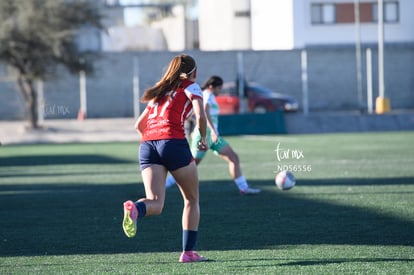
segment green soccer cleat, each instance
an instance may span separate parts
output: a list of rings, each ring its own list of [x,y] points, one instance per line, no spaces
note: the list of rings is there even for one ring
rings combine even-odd
[[[124,233],[125,233],[127,237],[131,238],[135,236],[136,235],[137,227],[136,225],[138,217],[138,211],[135,205],[131,200],[124,202],[124,216],[122,225],[123,227]]]

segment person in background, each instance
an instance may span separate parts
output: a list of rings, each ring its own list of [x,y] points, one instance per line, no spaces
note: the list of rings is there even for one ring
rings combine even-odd
[[[201,88],[195,82],[197,66],[194,59],[188,55],[183,54],[175,56],[171,61],[165,73],[159,81],[151,88],[145,91],[141,101],[148,103],[146,108],[136,121],[135,128],[141,136],[141,140],[139,148],[139,162],[146,196],[134,202],[130,200],[124,202],[124,216],[122,226],[127,237],[135,237],[137,229],[137,220],[147,216],[160,215],[164,207],[165,195],[165,183],[167,172],[171,173],[176,179],[184,201],[184,206],[182,218],[182,239],[183,249],[178,261],[183,263],[205,261],[205,257],[201,256],[194,251],[196,243],[200,218],[199,199],[199,182],[197,168],[184,132],[184,122],[194,110],[196,122],[196,130],[200,136],[197,146],[199,150],[208,150],[208,145],[206,139],[206,119]]]
[[[238,156],[227,141],[219,135],[218,126],[219,106],[215,98],[221,91],[223,83],[222,77],[217,76],[211,76],[202,87],[203,91],[204,108],[206,113],[207,121],[207,140],[209,148],[228,163],[229,172],[241,194],[257,194],[261,192],[261,189],[251,188],[242,174],[239,157]],[[191,150],[197,165],[202,161],[206,154],[206,150],[201,150],[196,146],[203,138],[198,131],[193,131],[191,138]],[[173,175],[168,175],[166,182],[166,187],[168,188],[176,183],[175,179]]]

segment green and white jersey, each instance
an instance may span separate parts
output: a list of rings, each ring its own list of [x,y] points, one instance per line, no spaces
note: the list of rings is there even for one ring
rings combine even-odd
[[[209,106],[209,112],[212,123],[218,135],[219,135],[218,130],[219,105],[218,105],[213,93],[207,90],[203,90],[203,95],[204,107]],[[224,147],[228,146],[228,143],[223,138],[219,136],[217,141],[213,142],[211,138],[211,131],[209,127],[207,127],[207,134],[206,138],[209,146],[209,150],[211,150],[218,155]],[[194,158],[198,159],[202,159],[206,155],[206,151],[202,151],[198,149],[198,143],[201,138],[201,136],[198,130],[194,130],[191,137],[191,151]]]
[[[204,108],[207,105],[209,105],[210,115],[213,125],[215,129],[216,133],[218,133],[218,123],[219,109],[219,105],[218,105],[216,100],[214,94],[208,90],[204,90],[203,93]]]

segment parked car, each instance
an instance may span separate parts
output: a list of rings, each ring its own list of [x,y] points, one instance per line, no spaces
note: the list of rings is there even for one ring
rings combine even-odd
[[[249,112],[260,113],[270,112],[279,110],[289,112],[297,111],[299,106],[299,105],[296,99],[290,96],[274,92],[270,89],[253,82],[246,83],[245,92],[247,99],[247,107]],[[234,114],[240,112],[240,100],[239,100],[237,87],[235,82],[225,82],[221,92],[216,98],[218,104],[220,108],[220,114]]]

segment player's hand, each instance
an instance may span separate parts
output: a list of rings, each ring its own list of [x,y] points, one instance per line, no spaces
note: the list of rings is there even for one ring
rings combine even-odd
[[[211,137],[212,142],[215,143],[218,141],[218,136],[216,132],[214,131],[212,131],[210,135]]]
[[[206,140],[206,138],[202,138],[198,143],[198,149],[201,151],[207,151],[208,149],[208,144]]]

